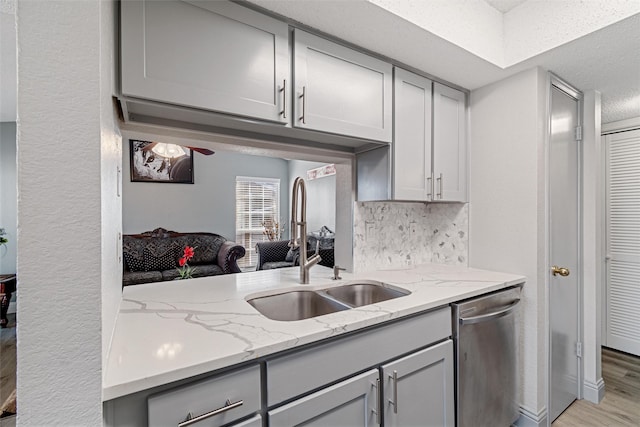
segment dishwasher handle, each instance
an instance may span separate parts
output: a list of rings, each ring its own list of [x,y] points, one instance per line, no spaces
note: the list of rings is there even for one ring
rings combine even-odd
[[[498,318],[503,317],[509,314],[514,310],[515,306],[519,304],[520,299],[516,299],[506,307],[500,310],[477,316],[467,317],[460,317],[459,320],[460,324],[464,325],[467,324],[473,324],[480,323],[492,320]]]

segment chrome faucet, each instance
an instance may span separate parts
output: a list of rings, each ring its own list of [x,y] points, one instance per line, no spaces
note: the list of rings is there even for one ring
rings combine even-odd
[[[309,269],[322,260],[320,255],[316,253],[311,258],[307,258],[307,235],[306,212],[306,189],[304,181],[301,177],[297,177],[294,182],[292,193],[291,230],[291,238],[288,246],[294,249],[299,247],[300,256],[299,260],[300,268],[300,284],[309,284]],[[298,220],[298,190],[301,194],[301,199],[300,220]]]

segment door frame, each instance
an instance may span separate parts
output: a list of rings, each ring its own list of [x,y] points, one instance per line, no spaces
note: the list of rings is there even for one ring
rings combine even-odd
[[[551,393],[552,355],[551,330],[550,271],[552,263],[551,256],[550,218],[551,210],[551,191],[550,172],[552,96],[552,92],[554,87],[577,101],[577,126],[583,127],[584,116],[584,94],[569,83],[553,73],[548,71],[547,78],[547,111],[545,115],[547,129],[545,137],[545,199],[546,203],[545,216],[545,267],[544,272],[545,294],[545,328],[547,347],[546,398],[547,426],[551,426]],[[578,289],[577,302],[577,336],[580,343],[584,342],[583,320],[584,312],[583,267],[583,176],[583,149],[582,140],[577,143],[578,157],[577,171],[578,175],[577,201],[578,205],[577,216],[577,248],[578,252],[577,284]],[[583,399],[584,366],[582,356],[576,356],[577,362],[577,386],[576,395],[578,399]]]

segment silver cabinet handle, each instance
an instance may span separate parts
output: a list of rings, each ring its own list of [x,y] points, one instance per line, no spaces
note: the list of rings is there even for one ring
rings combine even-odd
[[[443,175],[441,172],[440,175],[437,179],[439,182],[439,193],[437,193],[437,197],[440,199],[441,199],[444,197],[442,196],[443,192]]]
[[[375,384],[371,385],[376,388],[376,408],[371,410],[375,415],[376,413],[376,422],[379,426],[381,423],[381,413],[380,409],[381,395],[380,380],[378,377]]]
[[[389,399],[389,403],[391,403],[394,407],[394,413],[397,414],[398,412],[398,377],[397,372],[398,371],[394,370],[393,375],[389,375],[389,378],[391,378],[393,382],[393,400]]]
[[[286,119],[287,118],[286,113],[286,101],[287,97],[286,94],[286,79],[283,80],[283,85],[281,91],[283,94],[283,99],[282,104],[283,108],[280,114]]]
[[[480,323],[498,318],[503,317],[509,314],[513,311],[515,307],[520,301],[520,299],[516,299],[503,309],[493,312],[482,315],[469,317],[460,317],[459,320],[460,324],[471,324]]]
[[[306,114],[306,86],[303,86],[302,91],[302,95],[301,93],[300,97],[302,100],[302,114],[300,118],[301,122],[304,124],[306,124],[305,118]]]
[[[203,420],[233,409],[239,407],[243,405],[243,399],[233,403],[232,404],[228,398],[225,404],[223,407],[216,409],[212,411],[196,417],[193,417],[189,412],[186,418],[183,422],[178,423],[177,427],[186,427]]]
[[[426,182],[427,180],[427,184],[428,190],[427,197],[428,199],[432,199],[433,197],[433,174],[432,172],[431,176],[427,177]]]

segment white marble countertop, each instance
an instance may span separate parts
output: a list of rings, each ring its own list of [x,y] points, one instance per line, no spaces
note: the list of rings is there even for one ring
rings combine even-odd
[[[397,270],[384,270],[363,274],[342,273],[343,280],[333,282],[331,269],[317,266],[311,269],[310,285],[299,285],[299,268],[289,268],[148,284],[125,287],[109,353],[103,384],[103,401],[219,369],[305,344],[440,306],[523,282],[525,278],[517,275],[439,264],[426,264]],[[319,289],[336,286],[363,279],[380,281],[411,291],[410,295],[387,301],[304,320],[287,322],[271,320],[261,314],[244,300],[249,297],[267,295],[293,289]]]

